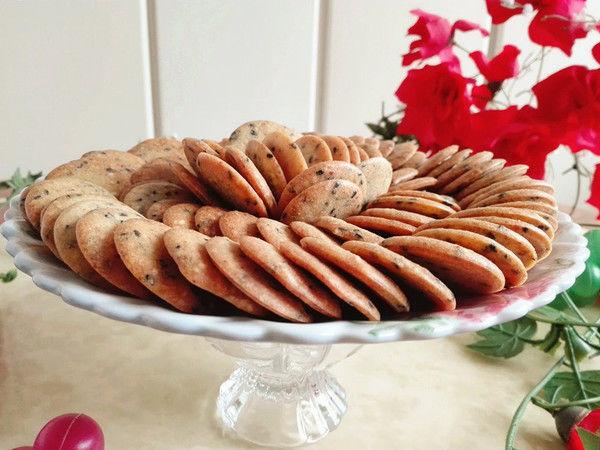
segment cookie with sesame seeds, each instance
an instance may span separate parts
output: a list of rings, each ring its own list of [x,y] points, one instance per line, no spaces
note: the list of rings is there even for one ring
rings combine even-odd
[[[447,218],[430,222],[419,227],[416,231],[419,232],[424,230],[441,228],[446,229],[455,229],[473,232],[488,237],[512,251],[521,261],[527,270],[534,266],[537,260],[537,255],[535,249],[530,242],[519,234],[499,223],[497,224],[481,220],[478,218]]]
[[[340,137],[336,136],[326,135],[322,135],[321,138],[328,146],[330,150],[333,160],[340,161],[350,162],[350,156],[349,151],[345,143]]]
[[[323,216],[316,219],[313,223],[313,225],[341,239],[342,241],[357,240],[368,242],[379,243],[384,240],[382,237],[368,230],[348,222],[344,220],[328,216]]]
[[[163,238],[166,231],[170,229],[167,225],[146,219],[130,219],[116,226],[113,233],[115,246],[122,261],[132,275],[150,291],[179,311],[189,313],[196,312],[202,308],[202,302],[199,297],[194,291],[191,284],[180,273],[177,265],[166,249]]]
[[[39,230],[40,226],[40,219],[42,212],[52,201],[61,196],[69,194],[96,195],[104,197],[114,198],[114,196],[107,190],[93,183],[76,178],[70,177],[59,177],[51,179],[46,179],[32,185],[28,191],[24,201],[24,208],[26,217],[29,222],[35,229]]]
[[[482,162],[458,177],[449,183],[440,190],[440,193],[445,194],[451,194],[472,183],[488,172],[493,172],[502,169],[507,161],[503,159],[494,159]]]
[[[456,306],[456,300],[452,291],[438,278],[427,269],[392,251],[379,245],[371,243],[355,241],[348,241],[341,246],[346,249],[357,255],[369,263],[387,272],[417,292],[421,293],[434,304],[437,310],[446,311],[454,310]]]
[[[390,139],[384,140],[380,140],[376,138],[375,139],[379,142],[378,149],[382,154],[383,155],[384,153],[388,155],[392,152],[396,145],[395,141]],[[406,142],[411,142],[416,145],[416,142],[412,141],[408,141]]]
[[[222,235],[219,225],[219,220],[228,210],[219,207],[209,206],[202,206],[196,210],[194,218],[195,230],[210,237]]]
[[[166,231],[163,236],[164,245],[172,259],[173,259],[182,275],[192,284],[223,299],[242,311],[254,316],[263,317],[268,315],[269,311],[247,296],[237,288],[226,278],[220,272],[209,257],[205,246],[210,237],[190,229],[175,228]]]
[[[445,172],[439,175],[435,187],[438,191],[442,189],[448,184],[473,168],[478,165],[493,158],[493,153],[487,151],[483,151],[470,156]]]
[[[212,261],[223,275],[240,290],[257,303],[279,316],[291,321],[303,323],[311,322],[312,318],[299,299],[290,294],[258,265],[245,255],[241,250],[238,244],[225,237],[213,237],[206,242],[205,247]]]
[[[162,137],[146,139],[145,140],[137,144],[127,151],[129,153],[139,157],[147,162],[157,158],[166,158],[180,163],[190,170],[192,170],[192,168],[188,162],[184,151],[183,144],[180,140],[174,138]]]
[[[364,143],[365,142],[365,138],[364,136],[353,135],[348,138],[351,140],[356,144],[359,145]]]
[[[93,269],[102,277],[117,288],[138,298],[147,299],[154,297],[150,291],[143,286],[127,269],[123,263],[117,251],[114,241],[114,231],[117,225],[131,219],[139,219],[140,215],[129,208],[123,207],[109,207],[91,210],[78,219],[75,226],[75,233],[78,247],[85,259]]]
[[[294,141],[302,136],[293,130],[278,123],[272,121],[262,120],[257,120],[244,123],[234,130],[231,134],[228,141],[228,145],[239,150],[244,151],[251,140],[255,140],[262,141],[268,134],[275,132],[279,132],[284,134]]]
[[[384,157],[374,157],[360,163],[356,166],[361,170],[364,175],[366,180],[364,196],[363,200],[365,204],[369,202],[388,191],[392,180],[392,166]]]
[[[188,162],[193,169],[196,174],[198,173],[199,169],[197,166],[197,158],[198,154],[202,153],[206,153],[222,158],[222,155],[209,146],[206,142],[197,139],[191,138],[186,138],[182,140],[185,155]]]
[[[275,216],[277,213],[277,203],[273,194],[266,180],[252,161],[244,152],[230,147],[226,147],[224,159],[234,168],[238,171],[251,186],[263,202],[270,216]]]
[[[247,213],[239,211],[229,211],[220,216],[219,221],[219,227],[222,235],[230,239],[235,242],[239,242],[242,236],[259,236],[259,232],[257,226],[257,217]]]
[[[295,221],[290,223],[290,227],[296,235],[300,238],[309,237],[313,237],[321,239],[327,240],[337,245],[339,242],[336,238],[322,231],[314,225],[304,222],[299,221]]]
[[[256,225],[262,238],[271,244],[278,250],[280,250],[281,244],[285,242],[291,242],[299,244],[300,240],[289,225],[284,224],[276,220],[267,218],[259,218],[256,223]]]
[[[355,216],[346,217],[346,222],[366,230],[376,233],[378,237],[380,233],[387,236],[404,235],[410,235],[414,233],[416,227],[401,221],[380,217],[365,215],[359,215]],[[381,242],[382,238],[376,241],[374,239],[373,242]]]
[[[502,207],[511,207],[531,210],[535,212],[540,212],[547,215],[547,216],[554,217],[557,215],[558,210],[556,206],[552,206],[545,203],[526,201],[515,201],[511,202],[495,204],[495,206]]]
[[[259,217],[267,217],[268,213],[264,203],[249,183],[231,165],[217,157],[202,152],[198,156],[198,166],[202,169],[197,177],[210,189],[236,209],[248,212]]]
[[[304,273],[280,254],[274,246],[264,240],[254,237],[246,236],[241,238],[239,245],[242,252],[275,279],[286,289],[312,309],[325,316],[339,320],[343,314],[338,300],[324,287],[316,280],[309,275]]]
[[[323,260],[335,266],[362,283],[369,288],[395,312],[405,312],[409,310],[409,305],[405,294],[400,288],[392,279],[358,256],[347,250],[341,247],[318,238],[307,237],[301,240],[301,246],[310,253]]]
[[[298,145],[284,133],[279,132],[269,133],[261,142],[272,152],[284,173],[285,177],[288,182],[296,176],[306,170],[308,166]]]
[[[417,213],[390,208],[381,208],[375,207],[364,210],[360,215],[384,218],[405,223],[417,227],[435,220],[434,218]]]
[[[350,163],[355,164],[361,163],[361,159],[358,147],[354,142],[347,138],[342,136],[339,137],[344,141],[348,150],[349,155]]]
[[[272,152],[262,143],[255,140],[251,140],[246,147],[246,153],[263,176],[276,199],[278,200],[287,183],[283,170]]]
[[[394,195],[409,196],[425,198],[431,200],[441,203],[457,211],[461,210],[460,206],[458,205],[452,197],[445,195],[438,194],[431,192],[427,191],[411,190],[406,190],[395,188],[387,193],[390,195]]]
[[[401,169],[394,170],[392,174],[392,186],[407,181],[414,179],[418,172],[417,169],[411,168],[399,168]]]
[[[394,190],[398,189],[399,190],[418,190],[425,189],[429,187],[434,186],[437,182],[436,178],[430,177],[418,177],[420,178],[415,178],[408,181],[398,183],[394,186]]]
[[[167,225],[174,228],[196,229],[195,219],[195,215],[200,206],[200,205],[193,203],[188,203],[179,203],[168,208],[164,213],[162,218],[162,222]]]
[[[444,282],[476,294],[488,294],[498,292],[504,288],[505,280],[502,271],[488,259],[471,250],[458,245],[424,236],[396,236],[384,240],[382,246],[394,252],[399,254],[416,263],[425,267]]]
[[[472,205],[493,195],[513,190],[522,189],[535,189],[539,191],[545,192],[551,195],[554,194],[554,188],[550,184],[543,181],[530,178],[529,176],[525,175],[521,176],[509,178],[489,185],[481,189],[467,202],[467,198],[464,199],[463,203]]]
[[[122,191],[123,187],[127,185],[132,174],[134,172],[144,165],[144,160],[134,155],[124,152],[113,150],[91,152],[88,156],[61,165],[55,168],[46,175],[47,180],[55,178],[72,177],[91,182],[104,188],[112,194],[117,195]]]
[[[371,156],[363,149],[359,146],[357,146],[357,151],[359,152],[360,162],[368,160]],[[378,156],[382,156],[380,155],[375,155]]]
[[[380,156],[386,157],[390,153],[393,148],[385,149],[387,154],[385,155],[379,150],[380,142],[378,139],[372,138],[365,138],[363,143],[358,144],[360,148],[364,150],[370,157],[375,157]]]
[[[457,152],[459,148],[457,145],[451,145],[443,149],[442,149],[430,157],[419,167],[418,172],[418,176],[422,177],[427,176],[429,172],[430,172]]]
[[[133,185],[123,196],[122,201],[124,204],[132,208],[143,215],[152,204],[158,201],[168,199],[175,199],[181,201],[188,201],[194,199],[189,191],[179,186],[172,183],[161,181],[148,181]]]
[[[527,272],[525,266],[517,256],[510,250],[496,241],[483,235],[469,231],[456,229],[433,228],[417,232],[415,236],[427,237],[443,241],[452,243],[471,250],[488,259],[500,269],[504,275],[506,287],[514,287],[522,285],[527,280]]]
[[[454,209],[439,202],[420,197],[410,196],[390,195],[386,195],[376,199],[369,204],[367,208],[392,208],[417,213],[437,219],[441,219],[457,212]]]
[[[361,188],[356,184],[346,180],[333,180],[320,182],[306,189],[290,201],[282,213],[280,218],[282,222],[287,223],[298,221],[312,222],[317,218],[324,215],[328,215],[341,218],[356,214],[361,210],[363,203],[363,196]]]
[[[335,179],[342,179],[350,181],[360,187],[363,191],[368,189],[367,180],[362,170],[358,167],[350,163],[341,161],[325,161],[313,165],[290,181],[286,186],[279,199],[278,205],[279,211],[283,211],[290,201],[306,189],[320,182]]]
[[[390,162],[394,170],[402,167],[416,155],[418,149],[417,145],[413,142],[409,142],[400,143],[395,145],[390,153],[386,157]]]
[[[315,164],[325,161],[332,161],[333,159],[330,149],[323,139],[315,135],[305,135],[295,141],[296,145],[299,147],[308,166],[309,167]]]
[[[462,162],[472,154],[472,149],[464,149],[455,153],[451,156],[429,171],[426,175],[432,177],[436,178],[442,174],[446,172],[458,164]]]
[[[168,199],[164,200],[160,200],[154,203],[146,210],[145,217],[149,219],[161,222],[163,221],[163,216],[166,210],[172,206],[181,203],[180,200],[174,199]]]
[[[350,281],[345,274],[311,254],[300,246],[293,242],[281,242],[279,250],[284,257],[314,276],[326,286],[340,299],[353,308],[370,321],[379,321],[381,317],[379,311],[369,298]]]
[[[394,167],[394,169],[396,169],[402,167],[407,167],[418,168],[427,158],[427,157],[426,153],[420,151],[416,151],[410,159],[400,166]]]
[[[165,158],[158,158],[144,164],[143,166],[131,174],[129,186],[125,187],[121,192],[119,196],[122,197],[132,185],[150,181],[164,181],[176,184],[182,187],[186,187],[180,179],[172,170],[171,161]]]
[[[471,208],[490,206],[501,203],[516,202],[528,202],[545,204],[552,207],[556,207],[556,201],[552,195],[536,189],[517,189],[500,192],[481,199],[477,199],[470,204]]]
[[[524,165],[516,165],[505,167],[495,172],[492,172],[485,175],[480,179],[453,195],[462,207],[467,205],[482,192],[486,190],[490,186],[499,182],[523,176],[528,171],[528,166]]]

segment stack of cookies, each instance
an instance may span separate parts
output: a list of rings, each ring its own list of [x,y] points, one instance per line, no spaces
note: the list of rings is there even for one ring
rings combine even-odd
[[[305,323],[333,319],[363,319],[375,321],[431,311],[454,309],[460,297],[493,293],[525,283],[528,270],[550,253],[557,222],[552,186],[526,176],[527,165],[508,166],[489,152],[477,152],[452,146],[431,155],[419,150],[415,142],[396,143],[372,138],[301,134],[274,122],[256,121],[244,124],[222,141],[162,138],[148,139],[125,152],[113,150],[93,151],[60,166],[22,194],[24,215],[53,254],[83,279],[103,289],[153,301],[186,313],[240,315]]]

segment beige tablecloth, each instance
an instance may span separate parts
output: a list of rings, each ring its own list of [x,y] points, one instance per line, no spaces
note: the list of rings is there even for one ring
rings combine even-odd
[[[10,284],[0,284],[0,449],[31,444],[40,427],[50,418],[66,412],[83,412],[98,420],[104,431],[108,450],[250,448],[240,442],[224,438],[215,421],[213,402],[219,385],[232,369],[232,360],[213,349],[202,338],[171,334],[115,321],[67,305],[57,297],[36,287],[26,275],[21,274]],[[368,346],[332,369],[349,396],[349,409],[340,427],[311,449],[501,449],[512,414],[525,392],[538,380],[553,362],[551,357],[531,349],[514,359],[505,361],[485,359],[464,348],[474,337],[467,335],[426,342],[405,342]],[[519,434],[518,449],[562,449],[549,414],[531,405]],[[12,267],[10,258],[0,249],[0,272]]]

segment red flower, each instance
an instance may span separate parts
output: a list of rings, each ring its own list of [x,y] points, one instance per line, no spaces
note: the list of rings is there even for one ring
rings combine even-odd
[[[519,72],[517,58],[521,51],[516,47],[512,45],[506,45],[501,52],[490,61],[487,58],[481,51],[471,52],[470,56],[476,65],[478,69],[488,82],[500,82],[513,77]]]
[[[465,20],[460,20],[451,25],[449,21],[439,16],[417,9],[410,12],[418,17],[414,25],[409,29],[407,34],[417,36],[420,38],[410,43],[409,52],[403,56],[402,64],[405,66],[409,65],[416,61],[426,59],[434,56],[438,56],[441,62],[448,63],[451,68],[459,69],[459,61],[452,51],[452,42],[454,34],[456,30],[465,31],[478,30],[486,37],[489,32],[476,24]]]
[[[508,7],[502,5],[502,0],[486,0],[486,4],[488,12],[492,19],[492,24],[500,24],[505,22],[511,17],[522,13],[523,8],[522,6]]]
[[[587,200],[587,204],[588,203],[594,206],[598,209],[598,214],[597,219],[600,219],[600,163],[596,165],[594,174],[590,188],[590,196]]]
[[[583,444],[580,439],[576,429],[578,427],[580,427],[592,432],[592,433],[596,433],[600,428],[600,410],[593,410],[587,414],[584,418],[571,429],[566,447],[566,450],[585,450]]]
[[[441,64],[434,66],[428,65],[420,69],[410,70],[396,92],[396,97],[406,105],[405,113],[397,128],[397,134],[414,134],[422,147],[436,150],[457,142],[460,137],[465,135],[469,126],[471,100],[467,87],[471,81],[454,71],[446,64]]]
[[[597,43],[592,49],[592,55],[596,60],[599,64],[600,62],[600,43]]]
[[[600,69],[590,70],[583,66],[570,66],[551,75],[533,87],[533,91],[537,98],[537,119],[553,127],[556,136],[560,143],[568,145],[574,153],[585,148],[600,155]]]
[[[584,8],[586,0],[546,0],[536,15],[531,22],[529,28],[529,36],[532,41],[542,46],[547,46],[560,48],[566,55],[571,56],[572,48],[576,39],[586,38],[587,30],[585,23],[578,17]]]
[[[492,100],[493,94],[488,85],[479,85],[473,87],[471,97],[472,95],[473,104],[481,110],[485,109],[486,105]]]

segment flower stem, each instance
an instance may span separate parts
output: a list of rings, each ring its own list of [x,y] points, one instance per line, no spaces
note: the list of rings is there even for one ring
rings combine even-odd
[[[536,82],[535,84],[539,83],[542,74],[544,58],[545,58],[545,47],[542,47],[541,54],[539,59],[538,72],[537,70]],[[532,89],[529,100],[529,103],[531,103],[534,97],[534,93]]]
[[[587,322],[587,318],[583,314],[581,311],[575,304],[568,293],[565,291],[560,294],[564,301],[583,322]],[[596,328],[591,327],[586,335],[595,335],[600,337]],[[598,321],[595,322],[598,323]]]
[[[511,421],[505,443],[505,450],[515,450],[514,444],[518,429],[519,424],[524,414],[529,403],[538,393],[560,368],[566,358],[563,356],[554,364],[546,374],[529,392],[523,399],[515,412]]]
[[[573,152],[574,163],[573,168],[576,172],[577,176],[576,185],[576,195],[571,209],[569,215],[572,215],[575,211],[579,202],[581,193],[581,171],[579,165],[579,158],[577,154]]]
[[[565,402],[561,402],[553,403],[548,402],[542,398],[538,397],[533,397],[531,400],[535,405],[540,407],[549,411],[559,409],[565,408],[571,406],[584,406],[590,403],[595,403],[600,402],[600,396],[579,400]]]
[[[571,369],[573,372],[578,385],[583,397],[588,401],[584,404],[588,409],[592,409],[591,408],[584,385],[582,380],[578,362],[576,357],[571,335],[568,331],[563,334],[566,338],[566,344],[569,350],[568,354],[571,365]]]

